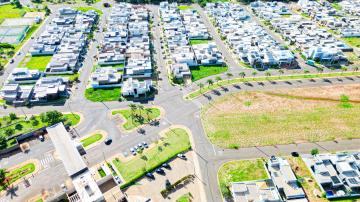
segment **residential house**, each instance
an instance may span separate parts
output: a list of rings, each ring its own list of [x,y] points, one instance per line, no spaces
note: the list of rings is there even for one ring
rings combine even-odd
[[[123,96],[129,96],[138,97],[141,95],[145,95],[151,91],[152,87],[152,81],[150,80],[145,80],[141,81],[136,79],[130,78],[123,82],[122,90],[121,91]]]
[[[117,70],[111,67],[104,67],[102,68],[97,68],[91,75],[90,84],[92,88],[106,88],[121,87],[121,82],[122,74],[118,72],[117,71]]]
[[[6,81],[6,83],[13,84],[28,84],[35,83],[42,75],[42,73],[38,70],[30,70],[26,68],[14,68],[10,75],[8,77]]]

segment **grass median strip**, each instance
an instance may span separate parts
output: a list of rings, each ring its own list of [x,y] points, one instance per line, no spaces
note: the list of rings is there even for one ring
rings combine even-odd
[[[125,182],[121,187],[125,187],[130,185],[137,179],[145,175],[145,173],[153,171],[156,168],[174,157],[179,153],[189,150],[191,147],[188,134],[184,129],[178,128],[169,130],[158,142],[155,142],[155,146],[149,149],[144,151],[136,156],[132,157],[129,161],[124,162],[117,158],[113,159],[113,163],[120,173]]]
[[[10,185],[20,179],[29,174],[33,173],[35,170],[35,164],[33,163],[29,163],[21,167],[17,168],[13,170],[11,170],[5,174],[5,180],[4,184],[0,185],[0,191],[5,189],[6,187],[6,186]]]
[[[84,148],[85,147],[86,147],[102,139],[103,135],[99,133],[95,134],[94,134],[87,137],[81,140],[81,142]]]
[[[148,123],[153,120],[159,117],[160,115],[160,109],[156,108],[157,107],[154,107],[150,108],[144,108],[130,109],[114,110],[111,115],[115,115],[119,114],[125,119],[125,123],[123,123],[122,127],[126,130],[131,130],[141,125]]]
[[[188,100],[191,100],[211,91],[222,87],[231,85],[249,82],[271,81],[289,80],[304,79],[310,79],[327,78],[338,77],[355,76],[359,76],[360,72],[356,72],[352,71],[353,72],[334,72],[330,73],[308,74],[289,75],[275,76],[268,76],[270,77],[262,76],[257,77],[237,78],[225,80],[222,80],[211,85],[205,85],[205,86],[186,95],[184,98]]]
[[[218,172],[218,181],[220,188],[220,190],[224,198],[230,198],[231,194],[230,187],[232,182],[236,182],[247,181],[267,179],[268,177],[264,166],[264,162],[260,159],[255,160],[243,160],[231,161],[226,163],[221,166]]]

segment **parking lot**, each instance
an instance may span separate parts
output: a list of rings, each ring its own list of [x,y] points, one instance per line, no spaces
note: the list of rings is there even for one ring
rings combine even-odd
[[[165,182],[167,178],[171,184],[188,175],[194,174],[195,168],[194,167],[194,161],[193,161],[195,153],[192,151],[185,153],[187,160],[184,160],[177,158],[170,162],[171,169],[164,168],[165,175],[161,175],[154,172],[155,180],[150,180],[145,177],[140,180],[133,186],[126,190],[126,193],[128,196],[129,201],[146,201],[147,199],[151,199],[151,201],[175,201],[181,196],[190,192],[192,196],[192,201],[200,201],[200,186],[201,180],[197,177],[199,173],[197,171],[195,174],[196,175],[193,181],[187,184],[183,187],[170,194],[167,198],[163,198],[160,192],[161,190],[165,189]]]

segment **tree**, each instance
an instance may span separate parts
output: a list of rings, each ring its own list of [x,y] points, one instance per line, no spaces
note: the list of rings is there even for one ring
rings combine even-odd
[[[232,73],[228,73],[226,74],[228,78],[228,83],[230,83],[230,78],[234,76],[233,75]]]
[[[257,72],[255,71],[253,71],[252,74],[253,78],[254,77],[257,75]],[[256,78],[254,78],[254,79],[255,79]]]
[[[266,77],[270,77],[271,75],[272,74],[268,71],[266,71],[265,74]]]
[[[201,83],[196,84],[198,85],[200,89],[200,93],[201,91],[204,86],[204,85],[205,84]]]
[[[18,122],[15,126],[15,129],[20,131],[21,130],[23,129],[23,125],[19,123]]]
[[[5,184],[6,174],[9,172],[5,169],[2,169],[1,167],[0,172],[0,185],[4,185]]]
[[[214,83],[212,79],[208,79],[207,82],[209,86],[210,84],[210,86],[214,84],[212,83]]]
[[[311,150],[311,155],[315,156],[315,155],[319,154],[319,150],[316,148],[315,148]]]
[[[342,73],[346,71],[347,71],[347,67],[341,67],[341,69]]]
[[[323,68],[319,67],[315,68],[317,69],[318,73],[322,73],[323,72]]]
[[[53,111],[49,111],[45,113],[45,123],[46,121],[49,125],[53,125],[60,122],[64,121],[64,118],[62,113],[58,111],[54,110]]]
[[[7,142],[7,140],[5,136],[4,135],[0,135],[0,148],[6,148]],[[6,135],[6,130],[5,133]]]
[[[144,109],[145,109],[143,105],[138,105],[138,109],[140,114],[140,117],[142,117],[142,111],[144,111]]]
[[[17,115],[14,113],[10,113],[9,116],[11,121],[13,121],[13,120],[17,119]]]
[[[22,8],[22,5],[19,0],[13,0],[12,4],[15,5],[16,8]]]
[[[355,66],[353,67],[353,71],[357,72],[359,69],[359,67]]]
[[[128,105],[131,111],[131,115],[132,121],[132,123],[135,117],[135,112],[137,108],[137,105],[133,104],[130,104]]]
[[[7,128],[5,131],[5,135],[8,136],[12,136],[15,132],[13,128]]]
[[[304,69],[304,74],[306,74],[310,73],[310,71],[306,69]]]
[[[218,83],[223,79],[219,76],[218,75],[215,79],[217,82]]]
[[[35,119],[31,121],[32,125],[33,126],[37,126],[39,123],[40,122],[36,119]]]
[[[282,69],[280,69],[278,70],[279,74],[279,79],[280,77],[280,75],[284,74],[284,70]]]
[[[239,75],[242,79],[243,78],[246,76],[245,72],[240,72]]]
[[[148,121],[151,121],[150,116],[151,112],[152,114],[152,109],[150,108],[145,108],[145,111],[147,115]]]
[[[45,15],[48,16],[51,14],[51,10],[49,9],[47,5],[44,7],[45,13]]]

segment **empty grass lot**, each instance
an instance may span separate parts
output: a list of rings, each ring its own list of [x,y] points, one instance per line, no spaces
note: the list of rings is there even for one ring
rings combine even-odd
[[[92,10],[99,14],[100,15],[104,14],[103,13],[101,10],[93,7],[76,7],[75,9],[80,11],[85,12]]]
[[[199,66],[195,67],[192,67],[190,68],[192,76],[192,80],[195,81],[214,75],[220,74],[225,72],[229,69],[228,68],[227,66]]]
[[[180,197],[175,201],[177,202],[191,202],[192,200],[191,199],[192,197],[190,193],[186,193],[188,194],[185,194]]]
[[[273,91],[257,91],[237,93],[225,96],[216,100],[203,108],[202,115],[203,124],[208,137],[213,143],[221,147],[226,148],[246,147],[309,142],[327,141],[356,138],[360,138],[360,129],[358,125],[360,118],[358,115],[360,112],[360,87],[355,85],[344,85],[342,86],[333,86],[279,90]],[[339,98],[346,94],[350,99],[349,103],[343,103]]]
[[[172,129],[165,133],[164,137],[159,140],[153,148],[143,150],[143,153],[133,157],[129,161],[123,162],[117,158],[113,159],[113,163],[118,170],[125,181],[125,184],[122,185],[122,187],[126,187],[132,183],[137,179],[146,174],[144,173],[150,172],[156,168],[174,157],[179,153],[189,150],[191,147],[188,134],[184,129],[176,128]]]
[[[133,111],[130,109],[116,110],[112,112],[112,115],[120,114],[125,120],[125,121],[122,125],[122,127],[126,130],[131,130],[143,124],[149,123],[151,121],[159,117],[160,115],[160,109],[153,107],[155,108],[147,108],[141,109],[137,108],[137,109]]]
[[[351,46],[355,47],[360,48],[360,37],[348,37],[346,38],[342,38],[342,40],[343,40],[349,44]]]
[[[101,89],[87,88],[85,91],[85,97],[89,100],[93,102],[97,102],[114,101],[118,101],[121,97],[121,88],[113,88]]]
[[[25,58],[25,62],[20,64],[21,67],[25,67],[29,69],[35,69],[44,72],[46,68],[46,67],[50,61],[52,57],[53,56],[32,56],[29,58]],[[29,61],[26,61],[27,60]]]
[[[20,179],[29,174],[33,173],[35,170],[35,165],[32,163],[30,163],[23,166],[13,170],[11,170],[7,173],[5,175],[7,182],[8,185],[10,185]],[[4,185],[0,185],[0,191],[6,188]]]
[[[104,136],[102,134],[98,133],[99,134],[94,134],[87,137],[81,140],[81,142],[84,148],[85,147],[86,147],[100,140],[102,140],[100,139]]]
[[[208,44],[208,43],[213,41],[209,40],[205,40],[195,39],[191,39],[190,41],[189,39],[189,43],[192,45],[203,44]]]
[[[180,10],[186,10],[193,9],[193,7],[192,6],[184,5],[179,5],[178,8]]]
[[[10,122],[9,118],[7,117],[5,121],[4,117],[2,117],[0,119],[1,126],[0,131],[0,135],[4,135],[6,134],[6,130],[10,129],[14,130],[14,134],[12,135],[22,134],[36,130],[45,126],[48,126],[48,123],[44,122],[43,123],[41,119],[39,116],[35,116],[36,121],[32,120],[28,121],[26,121],[24,116],[19,116],[18,118]],[[73,126],[79,123],[80,120],[80,116],[76,114],[63,114],[64,118],[66,119],[65,124],[69,124]],[[37,121],[37,125],[33,123]]]
[[[220,188],[221,194],[222,192],[223,197],[227,198],[231,197],[231,193],[230,188],[232,182],[250,181],[257,180],[268,179],[268,177],[264,166],[264,162],[260,159],[255,160],[243,160],[231,161],[226,163],[221,166],[218,172],[218,181]]]
[[[8,4],[4,5],[1,5],[0,8],[0,23],[2,23],[3,22],[5,18],[20,18],[26,13],[25,9],[22,9],[16,8],[14,5]]]

